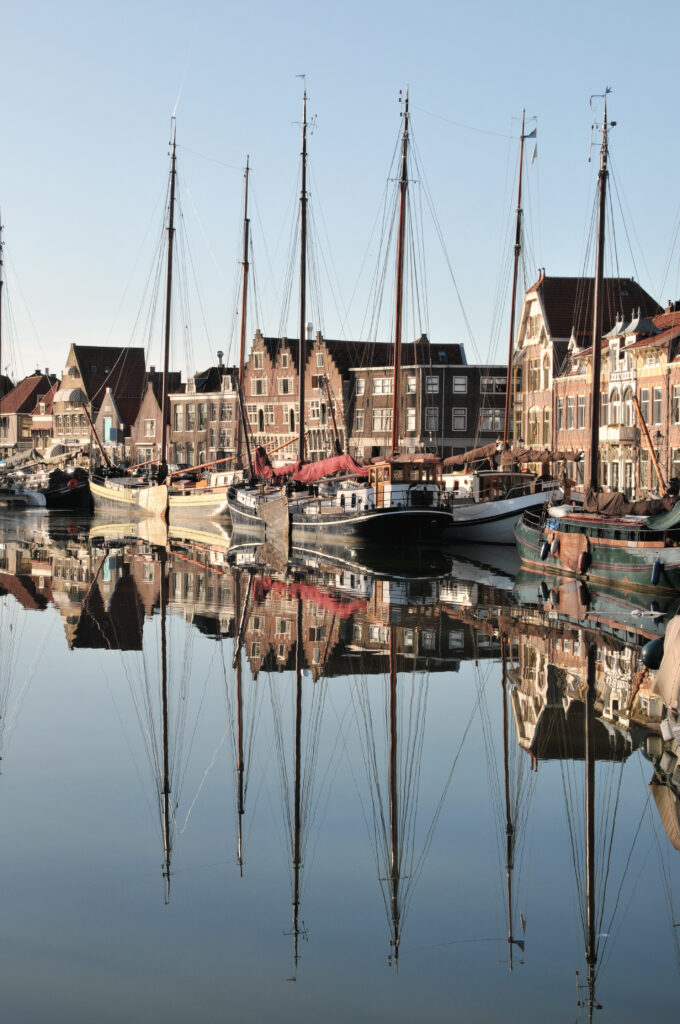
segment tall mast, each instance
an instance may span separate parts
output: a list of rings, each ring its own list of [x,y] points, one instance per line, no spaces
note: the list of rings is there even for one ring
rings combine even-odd
[[[600,169],[598,175],[598,223],[597,244],[593,306],[591,412],[591,430],[589,476],[589,486],[596,490],[599,482],[599,427],[600,405],[601,344],[603,311],[604,238],[605,234],[606,194],[608,175],[607,159],[608,153],[607,89],[604,96],[604,111],[600,160]]]
[[[249,265],[248,255],[249,247],[248,190],[249,182],[249,156],[247,159],[244,174],[244,209],[243,232],[242,278],[241,317],[238,381],[241,394],[243,389],[247,319],[247,296]],[[237,437],[236,452],[242,465],[244,439],[248,450],[248,461],[252,474],[252,467],[250,463],[250,452],[245,433],[245,422],[239,417],[237,424]]]
[[[585,821],[586,825],[586,920],[587,925],[586,956],[588,983],[588,1003],[591,1020],[595,999],[595,982],[597,959],[595,908],[595,780],[594,733],[595,674],[596,666],[596,648],[594,643],[589,643],[587,655],[587,679],[585,733],[586,795]]]
[[[525,116],[525,111],[523,107],[520,140],[520,150],[516,215],[516,225],[510,315],[510,325],[506,385],[506,395],[504,421],[503,446],[504,450],[508,447],[510,434],[510,420],[512,369],[514,345],[515,316],[519,261],[521,252],[522,196],[522,188]]]
[[[165,903],[170,903],[170,870],[172,843],[171,818],[171,803],[170,798],[171,788],[169,758],[169,721],[166,624],[167,613],[166,549],[161,547],[159,557],[160,577],[161,673],[161,734],[163,774],[161,794],[162,800],[161,812],[164,855],[163,874],[166,885]]]
[[[4,281],[4,260],[3,251],[4,247],[3,236],[3,227],[0,215],[0,400],[3,396],[2,385],[2,296]]]
[[[506,871],[507,893],[508,939],[509,967],[513,971],[513,945],[515,941],[513,935],[512,877],[514,865],[514,827],[511,814],[510,801],[509,746],[508,729],[507,688],[506,657],[506,639],[504,634],[501,634],[501,661],[502,671],[503,719],[504,784],[506,815],[505,833],[506,839]]]
[[[401,867],[399,851],[398,765],[397,698],[397,654],[395,629],[391,625],[390,630],[389,665],[389,799],[390,821],[390,900],[392,931],[392,962],[398,971],[400,934],[399,888]]]
[[[296,657],[296,697],[294,771],[294,816],[293,861],[294,884],[293,889],[293,915],[294,961],[296,968],[299,960],[299,945],[300,871],[302,862],[301,843],[301,739],[302,717],[302,679],[303,655],[302,599],[298,598]]]
[[[306,187],[307,153],[307,97],[305,88],[303,95],[301,170],[300,221],[300,248],[299,323],[299,434],[298,457],[301,462],[305,459],[305,385],[306,351],[305,339],[306,335],[306,269],[307,229],[307,192]]]
[[[399,429],[399,391],[401,356],[404,274],[406,212],[408,181],[409,99],[407,86],[403,116],[401,170],[399,184],[399,210],[396,279],[395,323],[394,346],[391,454],[395,453],[398,447]]]
[[[166,467],[166,454],[168,407],[168,383],[171,316],[172,280],[174,233],[174,211],[176,176],[176,126],[173,119],[173,132],[171,158],[168,235],[165,318],[161,413],[161,438],[159,466]]]

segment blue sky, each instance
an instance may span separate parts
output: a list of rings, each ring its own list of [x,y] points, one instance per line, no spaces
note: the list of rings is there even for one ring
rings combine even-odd
[[[675,71],[672,44],[678,33],[679,6],[664,0],[558,4],[430,2],[263,3],[91,2],[26,2],[3,6],[0,136],[0,207],[5,228],[7,297],[2,363],[20,377],[38,365],[61,371],[69,344],[146,344],[140,308],[161,226],[171,114],[176,105],[184,221],[200,297],[174,334],[172,363],[186,374],[211,362],[218,347],[230,354],[240,244],[242,173],[246,153],[252,161],[252,227],[259,310],[250,312],[249,335],[257,325],[271,335],[279,330],[297,186],[302,71],[317,124],[310,141],[310,177],[320,288],[308,315],[328,337],[363,337],[378,245],[374,232],[399,128],[398,91],[410,83],[412,129],[448,255],[425,218],[427,304],[407,312],[406,335],[425,329],[435,341],[464,341],[471,360],[504,359],[507,309],[495,312],[501,262],[507,251],[519,118],[523,106],[538,119],[538,159],[528,173],[526,210],[533,240],[526,273],[529,284],[543,265],[549,274],[579,274],[583,268],[597,162],[588,163],[592,95],[611,85],[612,166],[627,224],[617,229],[618,274],[634,276],[661,302],[680,297],[679,253],[672,243],[678,217]],[[295,289],[286,328],[296,331]],[[161,361],[154,341],[148,360]]]

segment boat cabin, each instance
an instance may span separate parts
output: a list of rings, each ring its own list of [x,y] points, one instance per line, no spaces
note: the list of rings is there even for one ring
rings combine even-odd
[[[519,497],[542,489],[542,481],[532,474],[517,472],[507,472],[495,470],[468,473],[462,472],[447,474],[443,476],[446,496],[454,500],[470,502],[482,502]]]

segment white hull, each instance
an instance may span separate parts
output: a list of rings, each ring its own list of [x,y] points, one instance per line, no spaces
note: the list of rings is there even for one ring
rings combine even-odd
[[[559,497],[561,491],[554,490],[483,502],[475,502],[451,506],[452,524],[445,529],[444,539],[458,543],[503,544],[515,544],[514,527],[524,511],[528,509],[536,509]]]

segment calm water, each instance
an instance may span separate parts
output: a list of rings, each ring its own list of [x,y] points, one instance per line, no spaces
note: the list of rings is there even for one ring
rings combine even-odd
[[[680,852],[673,847],[676,799],[661,765],[661,743],[622,715],[638,675],[636,630],[652,637],[666,620],[601,596],[581,594],[570,615],[547,615],[548,587],[513,582],[517,566],[509,552],[496,553],[492,566],[432,557],[391,579],[368,569],[362,553],[345,563],[329,554],[296,553],[296,565],[263,573],[246,547],[229,550],[229,537],[185,529],[158,549],[149,537],[122,538],[104,526],[37,513],[0,517],[0,877],[3,892],[0,949],[4,1020],[57,1022],[130,1021],[479,1021],[676,1019],[679,993]],[[586,649],[597,642],[594,874],[594,983],[588,988],[583,734]],[[601,635],[593,627],[593,610],[608,622]],[[588,632],[574,623],[588,605]],[[649,791],[654,773],[668,785]]]

